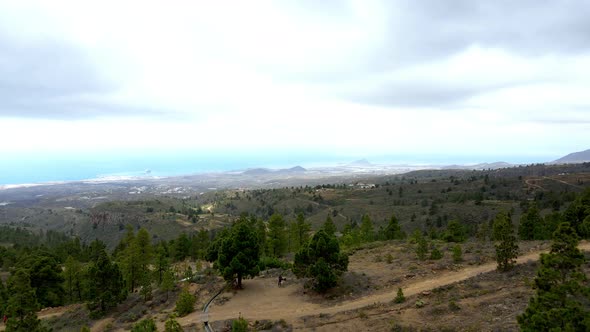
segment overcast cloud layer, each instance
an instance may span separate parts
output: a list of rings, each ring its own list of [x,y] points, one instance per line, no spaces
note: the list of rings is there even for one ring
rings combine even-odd
[[[488,161],[508,156],[517,161],[536,160],[590,148],[590,5],[587,1],[308,1],[215,1],[155,2],[7,1],[0,4],[0,153],[5,156],[53,152],[62,153],[96,150],[178,149],[235,151],[285,149],[323,151],[347,156],[443,154],[489,156]]]

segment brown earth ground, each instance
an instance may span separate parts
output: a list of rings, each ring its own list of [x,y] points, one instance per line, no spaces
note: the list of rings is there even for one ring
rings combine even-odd
[[[449,258],[438,261],[419,262],[413,259],[389,263],[378,260],[371,261],[370,257],[397,250],[404,252],[408,249],[405,245],[394,245],[360,251],[351,257],[350,270],[364,273],[369,276],[374,291],[358,298],[346,299],[337,303],[329,301],[321,303],[312,296],[302,293],[300,284],[278,288],[275,279],[262,278],[248,281],[244,289],[233,296],[224,305],[211,305],[209,318],[211,322],[232,320],[241,315],[251,321],[262,320],[284,320],[296,329],[356,331],[369,330],[388,330],[401,324],[422,329],[446,327],[452,330],[505,330],[516,329],[516,315],[524,310],[532,291],[530,285],[536,269],[532,262],[538,260],[540,254],[549,244],[532,242],[520,244],[526,252],[517,259],[519,264],[526,264],[508,273],[497,272],[495,260],[475,266],[472,261],[478,255],[467,254],[467,263],[463,265],[452,265]],[[392,304],[399,286],[408,300],[403,304]],[[419,297],[425,304],[424,308],[416,308],[415,303]],[[580,245],[581,249],[590,250],[590,243],[585,242]],[[479,255],[484,255],[491,250],[488,245]],[[403,267],[409,263],[412,268]],[[512,305],[516,299],[519,305]]]
[[[244,280],[244,290],[222,293],[210,306],[208,319],[217,332],[226,330],[233,319],[241,316],[250,321],[253,327],[269,326],[274,330],[359,331],[506,331],[517,330],[516,316],[524,310],[533,291],[531,287],[540,253],[547,250],[549,242],[520,242],[521,254],[518,260],[519,265],[511,272],[503,273],[497,272],[492,243],[470,242],[463,244],[463,262],[457,265],[452,262],[449,244],[438,243],[438,247],[444,254],[443,259],[422,261],[416,259],[412,245],[404,242],[375,243],[350,255],[349,272],[345,273],[342,284],[323,297],[304,290],[304,282],[287,274],[287,281],[283,287],[277,287],[278,271],[270,271],[254,279]],[[98,321],[91,321],[82,305],[75,305],[46,309],[39,312],[39,317],[53,327],[55,331],[78,331],[82,325],[90,326],[92,331],[128,331],[136,321],[150,317],[155,320],[160,331],[164,331],[164,322],[173,313],[176,294],[171,292],[167,300],[164,293],[154,292],[154,299],[146,303],[137,294],[133,294],[110,315]],[[184,285],[198,298],[195,313],[177,319],[187,331],[202,331],[202,306],[224,283],[218,278],[199,284]],[[407,301],[400,304],[392,303],[398,288],[402,288]],[[590,243],[582,242],[579,248],[590,252]],[[265,326],[260,322],[271,322]]]

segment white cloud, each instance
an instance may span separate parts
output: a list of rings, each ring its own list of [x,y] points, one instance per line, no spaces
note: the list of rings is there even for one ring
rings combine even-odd
[[[0,153],[16,153],[20,151],[65,151],[155,148],[164,149],[171,146],[189,149],[311,149],[351,154],[426,154],[431,153],[505,155],[528,153],[535,155],[560,154],[588,147],[590,138],[585,134],[590,128],[587,93],[590,89],[590,54],[582,51],[569,54],[549,51],[531,54],[510,48],[504,43],[489,43],[486,31],[456,46],[454,34],[470,22],[441,26],[432,38],[452,36],[436,45],[425,36],[438,26],[419,27],[428,23],[405,13],[401,6],[392,8],[385,2],[350,1],[339,5],[337,15],[330,15],[336,8],[328,8],[323,12],[272,1],[248,2],[231,1],[211,2],[200,1],[164,2],[116,1],[86,2],[59,0],[48,2],[16,2],[0,4],[0,31],[23,44],[62,42],[78,47],[95,68],[98,76],[111,84],[109,89],[52,96],[37,107],[68,105],[110,105],[109,110],[92,118],[66,119],[4,117],[0,122],[0,140],[13,143],[0,147]],[[127,108],[145,110],[146,117],[128,116]],[[14,60],[0,57],[0,70]],[[442,50],[433,56],[422,55],[430,48]],[[408,61],[412,51],[416,52],[414,61]]]

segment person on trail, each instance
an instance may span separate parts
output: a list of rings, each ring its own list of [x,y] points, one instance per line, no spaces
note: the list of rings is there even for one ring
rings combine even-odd
[[[281,274],[280,276],[279,274],[278,281],[278,287],[282,287],[281,286],[284,279]]]
[[[3,318],[3,323],[5,324],[8,318],[7,315],[4,315]]]

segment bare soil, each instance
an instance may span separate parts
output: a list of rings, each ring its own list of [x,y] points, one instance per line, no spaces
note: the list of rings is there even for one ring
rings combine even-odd
[[[259,278],[247,281],[245,290],[235,294],[223,305],[215,305],[210,308],[210,321],[224,321],[242,316],[252,321],[265,319],[272,320],[283,319],[297,329],[315,327],[312,317],[338,317],[339,330],[359,331],[369,329],[371,326],[360,327],[366,325],[364,319],[353,324],[348,321],[360,314],[350,314],[360,309],[375,308],[390,304],[395,297],[398,287],[402,288],[406,297],[410,298],[432,293],[433,290],[476,278],[490,279],[479,285],[483,297],[477,296],[475,300],[468,300],[458,306],[477,306],[478,302],[493,302],[497,299],[510,299],[514,294],[506,275],[511,276],[515,274],[503,274],[496,271],[497,263],[492,261],[479,265],[452,266],[452,269],[436,270],[431,267],[437,267],[436,263],[429,264],[420,262],[422,267],[414,269],[416,272],[413,277],[406,278],[409,274],[400,274],[396,277],[377,263],[371,263],[366,260],[367,253],[375,253],[370,250],[359,252],[351,260],[350,270],[360,270],[378,280],[388,283],[388,279],[398,280],[400,275],[405,276],[399,282],[375,291],[371,294],[357,298],[327,305],[311,301],[310,295],[301,292],[302,283],[295,283],[283,288],[277,287],[274,279]],[[517,263],[522,264],[536,261],[542,251],[534,247],[547,247],[547,244],[531,243],[523,243],[527,252],[518,258]],[[413,325],[423,326],[423,319],[412,310],[405,310],[401,321],[406,321]],[[497,313],[491,312],[487,318],[502,320],[502,306],[498,306]],[[579,247],[584,250],[590,250],[590,243],[584,242]],[[430,273],[424,273],[428,268],[423,268],[430,266]],[[502,280],[508,281],[508,285],[502,285]],[[482,317],[481,324],[485,324],[486,320]],[[462,326],[459,321],[453,326]],[[386,247],[373,251],[390,249]],[[334,329],[333,325],[328,329]]]
[[[532,294],[531,283],[535,273],[539,254],[547,250],[549,243],[537,242],[520,242],[521,254],[517,261],[519,265],[512,272],[500,273],[496,271],[496,263],[493,259],[493,245],[471,242],[463,244],[464,260],[461,264],[454,264],[450,257],[450,245],[438,243],[440,249],[445,254],[442,260],[418,262],[413,251],[413,244],[399,243],[387,243],[357,251],[350,258],[349,271],[345,277],[347,286],[339,286],[335,292],[321,296],[305,289],[304,281],[289,277],[284,287],[278,287],[276,276],[270,273],[257,278],[245,280],[243,290],[222,293],[210,307],[208,317],[204,317],[201,311],[202,305],[224,284],[220,279],[203,284],[190,284],[190,291],[197,295],[198,301],[195,312],[184,317],[176,318],[187,331],[201,331],[203,319],[207,319],[214,326],[227,326],[228,322],[241,316],[249,320],[253,326],[262,322],[281,322],[290,329],[311,329],[319,331],[414,330],[440,329],[470,331],[516,330],[515,316],[523,310]],[[110,315],[91,324],[91,331],[127,331],[133,323],[148,317],[154,318],[159,329],[163,330],[165,321],[174,311],[174,298],[173,294],[168,302],[157,299],[147,305],[142,301],[128,301]],[[39,313],[40,318],[47,321],[54,321],[77,311],[84,311],[83,307],[68,306],[47,309]],[[400,304],[393,303],[398,288],[402,288],[407,301]],[[135,310],[137,314],[132,321],[126,321],[121,317]],[[590,242],[582,242],[579,248],[590,252]],[[419,308],[415,305],[419,299],[424,305]],[[387,257],[389,253],[393,258],[389,264]]]

